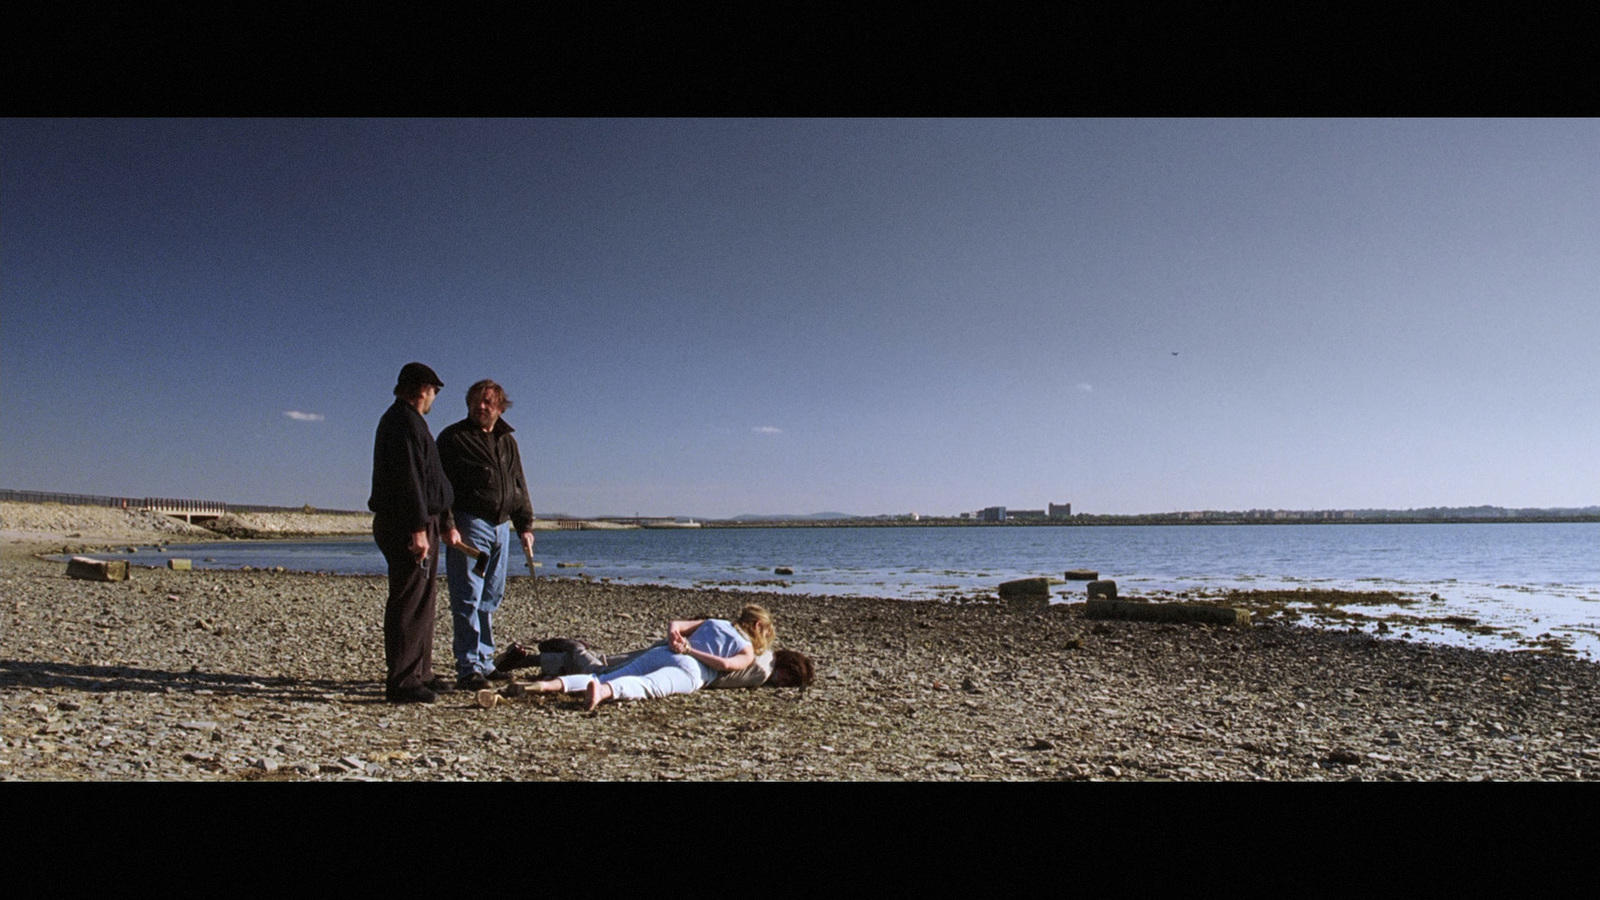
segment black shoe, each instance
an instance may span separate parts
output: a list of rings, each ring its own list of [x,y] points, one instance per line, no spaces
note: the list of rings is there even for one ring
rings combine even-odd
[[[443,694],[452,692],[456,690],[455,683],[445,678],[436,675],[430,680],[423,683],[423,686],[433,691],[437,694]]]
[[[511,671],[496,667],[485,676],[490,682],[498,682],[511,681],[515,678]]]
[[[392,690],[386,690],[386,700],[391,703],[401,704],[406,703],[435,703],[439,696],[426,686],[419,685],[411,688]]]
[[[468,676],[458,678],[456,682],[456,689],[466,691],[474,691],[488,687],[489,679],[481,673],[475,672]]]

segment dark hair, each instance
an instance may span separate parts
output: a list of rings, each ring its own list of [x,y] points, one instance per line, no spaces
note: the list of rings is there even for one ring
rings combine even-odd
[[[774,651],[772,675],[768,678],[768,683],[780,687],[810,687],[814,680],[815,668],[811,659],[804,654],[793,650],[779,649]],[[780,673],[784,676],[780,680]]]
[[[484,393],[493,392],[498,398],[501,412],[509,410],[513,404],[499,384],[490,379],[483,379],[473,384],[468,390],[466,401],[469,407],[473,406]]]

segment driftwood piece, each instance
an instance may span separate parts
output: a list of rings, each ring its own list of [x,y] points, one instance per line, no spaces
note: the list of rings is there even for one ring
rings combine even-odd
[[[1177,623],[1196,623],[1247,626],[1251,623],[1249,610],[1189,603],[1149,603],[1126,601],[1092,599],[1087,602],[1085,616],[1092,619],[1112,619]]]
[[[167,566],[170,570],[179,571],[192,571],[192,560],[185,558],[169,558],[167,561]]]
[[[100,581],[125,581],[128,576],[128,564],[126,560],[103,561],[81,556],[74,556],[68,560],[66,574],[71,578]]]
[[[1065,571],[1064,576],[1066,580],[1079,581],[1094,581],[1099,579],[1099,575],[1098,571],[1085,569],[1073,569]]]

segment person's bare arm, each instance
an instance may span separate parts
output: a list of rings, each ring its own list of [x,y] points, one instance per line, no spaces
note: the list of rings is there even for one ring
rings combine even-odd
[[[714,670],[724,672],[737,670],[752,664],[756,658],[753,647],[747,645],[741,652],[729,657],[720,657],[688,646],[688,637],[704,624],[706,619],[700,620],[675,620],[670,623],[668,638],[668,645],[673,653],[689,656],[701,662]]]
[[[682,651],[678,651],[699,661],[714,670],[724,672],[734,671],[747,667],[754,662],[756,655],[752,647],[748,646],[738,653],[730,657],[721,657],[693,648],[686,646]]]
[[[700,619],[698,620],[673,620],[669,622],[668,635],[678,634],[685,638],[693,634],[706,620]]]

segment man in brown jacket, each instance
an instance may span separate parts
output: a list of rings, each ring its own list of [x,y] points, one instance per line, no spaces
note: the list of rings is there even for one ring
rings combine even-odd
[[[514,430],[501,416],[512,404],[499,384],[487,379],[474,383],[467,393],[468,417],[442,430],[438,440],[441,463],[454,491],[453,516],[464,543],[486,558],[481,575],[460,548],[450,547],[447,568],[458,688],[481,689],[489,680],[508,677],[494,668],[493,615],[503,600],[515,530],[524,555],[531,559],[534,545],[533,511]]]

